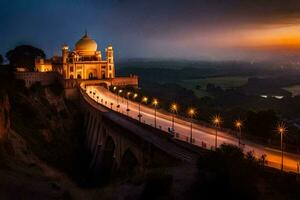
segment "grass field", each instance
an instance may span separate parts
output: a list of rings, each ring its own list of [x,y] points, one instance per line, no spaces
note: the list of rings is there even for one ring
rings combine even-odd
[[[247,83],[249,77],[235,76],[236,77],[229,76],[225,76],[227,77],[218,77],[199,79],[194,79],[181,81],[181,86],[194,91],[197,96],[200,97],[206,96],[210,96],[206,91],[206,85],[210,83],[220,87],[224,89],[228,89],[238,87],[243,85]],[[199,86],[199,89],[196,88],[196,86]]]
[[[283,89],[288,91],[292,93],[292,96],[296,96],[300,95],[300,85],[294,85],[287,87],[283,88]]]

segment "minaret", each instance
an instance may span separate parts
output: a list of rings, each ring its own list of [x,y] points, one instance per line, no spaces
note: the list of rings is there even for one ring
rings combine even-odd
[[[69,48],[65,43],[62,47],[62,56],[63,60],[62,58],[63,62],[63,63],[67,63],[68,52]]]
[[[108,62],[107,67],[107,72],[108,76],[106,77],[110,78],[114,78],[115,76],[114,62],[113,49],[112,45],[110,43],[106,49],[106,54],[107,64]]]
[[[68,73],[69,73],[67,69],[67,60],[68,56],[69,48],[65,43],[62,48],[62,56],[63,72],[62,71],[64,78],[67,78],[68,77]]]

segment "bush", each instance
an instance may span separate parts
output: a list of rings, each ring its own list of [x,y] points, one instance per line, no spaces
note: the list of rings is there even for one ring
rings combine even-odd
[[[217,151],[208,153],[199,159],[198,163],[199,175],[198,179],[192,188],[190,194],[192,199],[216,199],[220,198],[225,199],[229,198],[234,199],[258,199],[258,190],[255,183],[258,177],[255,171],[251,171],[249,167],[248,163],[244,157],[242,150],[235,146],[229,145],[222,145]]]
[[[266,139],[268,139],[273,135],[275,134],[274,127],[276,127],[276,123],[278,122],[278,118],[276,114],[273,110],[267,110],[265,111],[254,112],[250,111],[247,113],[247,117],[245,123],[245,129],[247,133]]]
[[[62,84],[58,83],[55,84],[51,85],[50,84],[49,88],[54,95],[58,96],[62,96],[64,89]]]
[[[173,179],[171,175],[167,174],[166,174],[164,170],[156,170],[158,171],[151,172],[147,175],[146,180],[145,186],[141,196],[141,199],[145,200],[160,199],[168,199],[169,194],[172,182]]]
[[[42,85],[41,86],[41,82],[37,82],[33,84],[32,84],[30,88],[30,91],[36,94],[43,94],[44,93],[44,89]]]

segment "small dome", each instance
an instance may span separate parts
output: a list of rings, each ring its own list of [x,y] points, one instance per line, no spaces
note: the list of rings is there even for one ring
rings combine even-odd
[[[97,45],[96,41],[90,38],[87,34],[87,33],[76,43],[75,48],[76,51],[85,51],[92,52],[97,51]]]

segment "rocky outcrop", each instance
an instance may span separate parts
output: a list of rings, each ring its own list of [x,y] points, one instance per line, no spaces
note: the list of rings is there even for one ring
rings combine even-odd
[[[7,95],[2,95],[4,96],[0,97],[0,140],[2,140],[7,137],[8,132],[10,128],[10,121],[9,114],[10,106],[9,102],[8,97]]]

